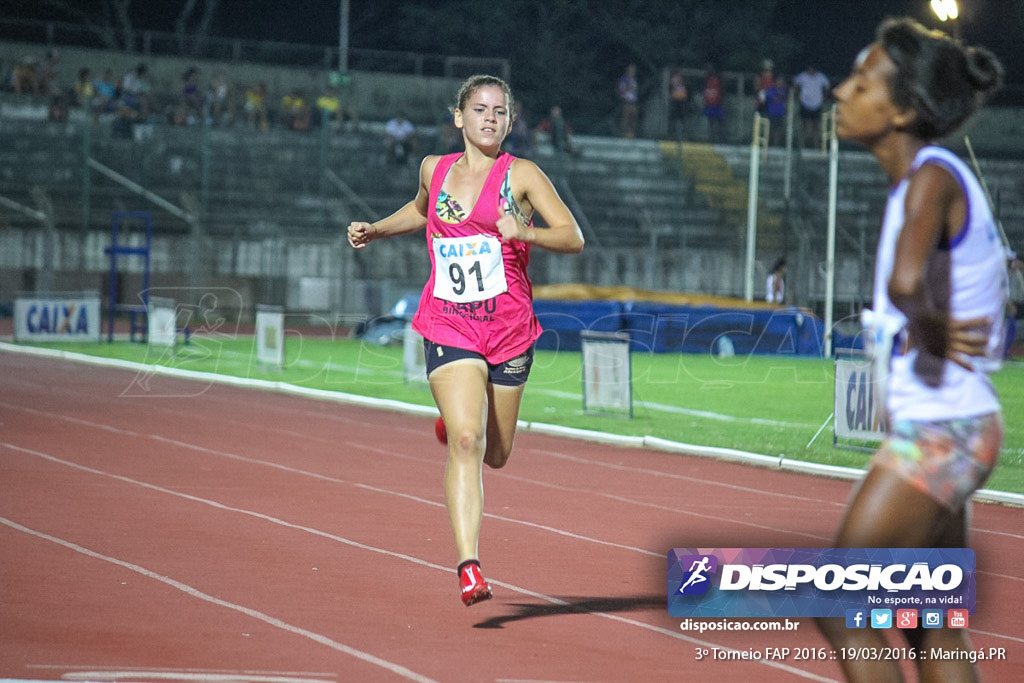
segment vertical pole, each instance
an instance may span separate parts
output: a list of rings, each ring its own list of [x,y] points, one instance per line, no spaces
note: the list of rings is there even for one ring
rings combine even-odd
[[[835,133],[835,108],[833,107],[825,118],[828,129],[829,175],[827,249],[825,278],[826,276],[824,351],[827,358],[832,356],[835,262],[835,245],[837,198],[838,143]]]
[[[340,0],[339,44],[339,50],[338,69],[343,74],[348,72],[349,31],[349,16],[350,0]]]
[[[91,170],[88,162],[91,154],[91,132],[93,121],[90,115],[83,124],[83,132],[82,155],[83,159],[82,168],[82,202],[81,235],[84,237],[88,230],[90,214],[91,186]]]
[[[113,342],[114,336],[115,321],[117,302],[117,282],[118,276],[117,263],[119,243],[118,239],[120,219],[120,213],[115,213],[112,218],[111,233],[111,242],[110,247],[106,250],[110,259],[109,292],[108,303],[108,333],[107,337],[108,343]]]
[[[749,177],[745,278],[744,297],[747,302],[753,302],[753,284],[754,256],[756,240],[757,202],[759,179],[759,164],[761,147],[766,141],[766,129],[767,120],[755,113],[753,127],[753,133],[750,152],[750,168]]]
[[[200,149],[201,170],[200,205],[201,217],[204,218],[208,215],[209,203],[210,178],[211,164],[211,151],[210,118],[207,114],[209,105],[203,107],[203,116],[201,124]]]
[[[784,198],[787,203],[791,199],[792,173],[793,141],[797,105],[794,90],[790,87],[787,102],[786,130],[785,141],[786,150],[784,172]]]

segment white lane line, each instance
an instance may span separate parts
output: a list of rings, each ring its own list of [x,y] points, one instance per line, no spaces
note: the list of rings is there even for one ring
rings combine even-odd
[[[317,479],[402,498],[436,507],[444,507],[441,502],[366,484],[342,479],[300,469],[277,463],[254,459],[152,434],[145,434],[92,421],[7,403],[0,400],[0,406],[137,438],[148,438],[184,448]],[[817,498],[759,490],[721,482],[709,482],[684,475],[591,460],[553,451],[534,449],[540,455],[567,460],[578,464],[677,479],[704,486],[713,485],[746,493],[844,507],[845,502],[823,501]],[[641,506],[651,507],[694,517],[726,522],[752,528],[779,531],[787,530],[729,517],[719,516],[645,503],[612,494],[590,491],[593,495]],[[575,534],[564,530],[523,520],[485,512],[487,518],[540,529],[572,538],[639,552],[645,554],[661,557],[661,553]],[[378,454],[422,461],[426,460],[354,442],[349,446]],[[528,479],[505,472],[494,472],[495,475],[526,482],[542,487],[560,489],[559,485]],[[973,533],[990,533],[1024,540],[1022,535],[973,527]],[[807,533],[791,532],[818,540],[827,541],[827,537]],[[1024,581],[1024,577],[1016,580]]]
[[[635,400],[635,405],[652,410],[716,421],[802,429],[814,429],[820,425],[782,421],[752,417],[739,417],[711,411],[687,408],[654,402]],[[352,373],[356,376],[398,378],[404,377],[404,370],[344,365],[328,362],[295,360],[288,365],[305,368],[318,368]],[[582,394],[578,392],[570,392],[532,387],[531,393],[546,395],[555,398],[578,403],[582,400]],[[234,357],[240,360],[224,364],[236,367],[251,367],[252,358],[249,353],[219,349],[220,357]]]
[[[84,555],[119,566],[170,586],[190,596],[240,613],[268,624],[276,628],[304,637],[317,643],[384,669],[410,680],[422,683],[437,683],[431,679],[397,664],[343,644],[325,636],[291,624],[256,610],[212,596],[184,583],[152,571],[136,564],[102,554],[68,541],[31,529],[1,516],[0,523],[19,531],[56,544]]]
[[[258,380],[113,359],[72,352],[18,345],[0,341],[0,350],[97,366],[133,370],[142,375],[162,375],[243,389],[257,389],[292,396],[424,416],[436,417],[436,408],[389,399],[380,399],[330,390],[317,390],[277,381]],[[587,441],[598,441],[626,447],[640,447],[659,451],[737,461],[764,467],[776,461],[776,457],[743,451],[681,443],[653,437],[628,437],[534,422],[519,421],[519,430]],[[785,459],[779,457],[776,467],[819,476],[830,476],[853,479],[863,476],[864,470]],[[978,501],[1024,506],[1024,495],[980,488],[973,496]]]
[[[365,544],[317,529],[293,523],[262,513],[235,507],[189,494],[185,494],[133,479],[62,460],[54,456],[4,443],[0,444],[11,449],[95,474],[206,505],[217,509],[249,516],[288,528],[301,531],[359,549],[403,560],[449,574],[452,569],[413,556]],[[631,626],[651,631],[703,647],[714,648],[735,653],[733,649],[691,637],[685,634],[614,614],[602,612],[585,612],[593,615]],[[566,607],[571,606],[569,602],[515,585],[489,578],[491,584],[559,606]],[[835,679],[827,678],[778,662],[767,660],[755,660],[767,666],[780,669],[814,681],[833,682]],[[0,523],[49,539],[77,550],[79,546],[36,532],[0,516]],[[248,613],[267,619],[275,618],[208,596],[214,602]],[[109,558],[109,560],[136,571],[136,565]],[[108,558],[81,548],[88,554],[104,559]],[[176,587],[185,585],[170,579],[165,579]],[[300,630],[307,634],[335,642],[304,630]],[[142,574],[148,571],[138,567]]]
[[[380,494],[395,496],[408,500],[441,508],[446,507],[443,502],[423,498],[412,494],[404,493],[359,482],[349,481],[296,468],[278,463],[263,461],[169,438],[154,435],[149,438],[175,446],[208,454],[272,468],[329,482],[343,484]],[[559,528],[492,513],[483,513],[486,518],[538,529],[577,540],[631,551],[655,557],[664,557],[665,553],[651,551],[646,549],[599,539],[575,533]]]
[[[971,627],[969,632],[972,634],[984,635],[989,637],[1008,640],[1020,643],[1024,643],[1024,638],[1016,637],[1008,635],[979,630],[975,628]]]
[[[634,405],[658,411],[716,421],[789,428],[810,429],[818,428],[819,424],[811,424],[781,421],[764,418],[748,417],[739,417],[715,412],[640,400],[635,400]],[[582,393],[530,388],[531,393],[544,394],[578,403],[582,401]]]
[[[330,683],[337,680],[337,674],[324,672],[309,672],[181,668],[127,667],[88,665],[56,664],[27,664],[24,668],[34,670],[51,670],[64,671],[60,680],[92,681],[99,679],[124,679],[141,680],[146,679],[204,681],[233,681],[239,683]]]

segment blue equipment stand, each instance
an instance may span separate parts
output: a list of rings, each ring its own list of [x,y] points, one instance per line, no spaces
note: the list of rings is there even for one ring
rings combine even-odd
[[[115,319],[118,313],[128,313],[130,322],[130,340],[135,343],[137,333],[141,342],[147,339],[147,322],[146,315],[148,310],[150,283],[150,255],[153,225],[152,216],[150,212],[113,212],[111,235],[111,245],[103,250],[110,257],[110,271],[107,342],[113,342]],[[143,258],[143,284],[140,304],[121,304],[117,303],[118,285],[118,256],[137,256]],[[130,247],[119,244],[120,223],[127,220],[143,221],[146,227],[144,247]]]

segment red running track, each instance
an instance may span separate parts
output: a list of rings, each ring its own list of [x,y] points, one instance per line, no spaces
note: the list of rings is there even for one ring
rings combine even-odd
[[[665,609],[666,552],[673,547],[827,547],[851,489],[847,482],[683,456],[521,433],[508,468],[485,472],[486,502],[481,557],[496,598],[466,609],[458,598],[453,548],[442,498],[443,449],[435,442],[430,418],[196,381],[139,376],[132,372],[0,350],[0,679],[299,683],[347,681],[487,681],[499,683],[715,680],[772,682],[839,680],[836,662],[788,659],[781,661],[697,660],[699,649],[732,648],[742,651],[826,646],[809,619],[785,632],[685,632]],[[1005,648],[1008,661],[979,664],[985,681],[1018,681],[1024,646],[1018,599],[1024,585],[1024,530],[1021,509],[978,503],[971,532],[980,570],[977,613],[970,620],[974,646]]]

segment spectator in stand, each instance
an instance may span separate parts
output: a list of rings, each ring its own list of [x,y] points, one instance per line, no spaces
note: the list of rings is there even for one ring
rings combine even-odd
[[[528,123],[522,102],[517,100],[514,104],[514,114],[511,128],[504,142],[504,149],[515,157],[530,158],[533,154],[533,134]]]
[[[340,129],[340,108],[341,104],[334,86],[328,85],[324,91],[317,98],[316,103],[317,121],[320,126],[325,126],[335,130]]]
[[[245,97],[244,110],[250,127],[263,131],[267,130],[269,126],[266,100],[267,94],[267,87],[265,82],[261,81],[246,90]]]
[[[803,147],[813,147],[818,145],[821,131],[820,125],[823,108],[829,92],[830,84],[829,79],[822,73],[818,71],[814,65],[810,66],[794,78],[793,85],[797,90],[799,98],[803,140]]]
[[[93,113],[96,102],[96,89],[93,81],[91,77],[91,69],[84,67],[79,70],[78,77],[73,87],[74,97],[73,106]]]
[[[680,70],[675,70],[670,74],[668,99],[669,103],[668,126],[668,133],[671,138],[680,142],[684,139],[685,123],[689,104],[688,99],[688,91],[683,74]]]
[[[69,93],[58,87],[50,87],[51,94],[49,99],[48,110],[48,120],[55,122],[65,122],[68,120],[71,103],[71,97]]]
[[[1006,307],[1006,334],[1003,358],[1011,361],[1013,357],[1013,349],[1016,339],[1018,323],[1016,318],[1024,308],[1024,264],[1012,250],[1008,250],[1007,259],[1007,267],[1009,278],[1009,294]]]
[[[772,60],[768,59],[763,61],[762,70],[754,79],[754,91],[756,99],[756,111],[763,116],[768,116],[767,90],[775,84],[774,66]]]
[[[145,63],[140,63],[135,69],[127,73],[122,79],[115,111],[114,121],[112,125],[112,133],[115,137],[130,138],[135,137],[137,124],[144,123],[149,120],[150,108],[151,86],[148,80],[148,68]]]
[[[36,73],[37,83],[37,94],[44,96],[59,94],[60,90],[59,80],[60,74],[60,57],[56,50],[51,49],[46,52]]]
[[[464,151],[464,146],[462,132],[454,125],[454,114],[450,111],[447,112],[441,127],[441,142],[446,154]]]
[[[332,85],[328,85],[324,91],[318,97],[316,101],[316,108],[318,116],[319,125],[328,127],[334,130],[340,130],[343,116],[340,99],[336,87]]]
[[[120,98],[119,109],[125,109],[130,110],[132,118],[142,122],[149,118],[151,103],[151,95],[152,87],[148,79],[148,66],[144,63],[140,63],[135,69],[126,73],[122,79],[119,91]]]
[[[198,68],[190,67],[182,76],[183,83],[181,89],[179,106],[173,118],[173,122],[178,125],[193,125],[202,120],[203,114],[204,98],[199,81],[200,77]]]
[[[708,129],[708,139],[712,142],[722,142],[724,138],[724,125],[723,94],[721,82],[715,64],[708,64],[703,96],[703,115],[707,121]]]
[[[117,84],[111,68],[104,69],[102,77],[95,80],[93,84],[96,96],[95,110],[96,114],[113,112],[115,109],[118,96]]]
[[[770,123],[770,145],[777,146],[783,145],[786,122],[788,91],[784,76],[777,76],[773,84],[768,87],[765,92],[765,102],[766,110],[765,114],[768,118]]]
[[[621,132],[623,137],[630,139],[635,138],[638,115],[638,82],[636,76],[636,64],[629,64],[617,83],[617,95],[620,103],[621,119]]]
[[[572,140],[572,128],[565,120],[562,109],[559,105],[554,105],[551,109],[548,117],[542,120],[537,127],[537,131],[548,135],[552,146],[556,153],[564,152],[574,156],[579,153]]]
[[[408,162],[409,158],[417,156],[418,142],[417,132],[414,124],[406,118],[404,112],[399,112],[396,116],[387,121],[385,128],[385,141],[386,155],[388,162],[398,165],[404,165]]]
[[[785,297],[785,287],[786,261],[785,257],[780,257],[774,264],[767,278],[766,287],[766,301],[770,303],[783,304]]]
[[[208,104],[208,113],[211,125],[217,126],[231,123],[233,116],[230,98],[230,87],[227,79],[223,71],[217,71],[208,85],[206,100]]]
[[[35,57],[29,56],[24,56],[21,61],[13,70],[11,76],[11,85],[12,89],[16,94],[39,95],[39,82],[37,72],[37,61]]]
[[[282,122],[286,129],[296,131],[308,131],[311,124],[311,108],[306,100],[305,93],[300,89],[292,89],[282,100]]]

